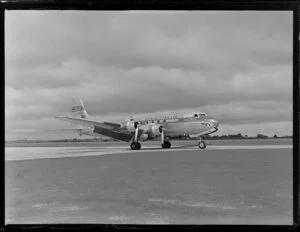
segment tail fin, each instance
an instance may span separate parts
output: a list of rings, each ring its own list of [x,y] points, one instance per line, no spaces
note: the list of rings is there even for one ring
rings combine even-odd
[[[76,117],[79,117],[83,119],[89,116],[86,111],[84,107],[83,102],[81,99],[73,99],[72,104],[72,115]]]

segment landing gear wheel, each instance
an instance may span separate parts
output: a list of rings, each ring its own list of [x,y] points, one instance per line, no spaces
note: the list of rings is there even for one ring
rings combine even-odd
[[[165,143],[168,149],[169,148],[171,147],[171,143],[168,141],[166,141]]]
[[[138,141],[136,144],[137,144],[137,150],[140,150],[141,149],[141,145]]]
[[[206,147],[206,143],[203,141],[201,141],[201,143],[200,141],[198,145],[200,149],[205,149]]]
[[[133,142],[133,144],[132,142],[130,146],[132,150],[136,150],[137,146],[136,143]]]
[[[138,141],[137,143],[133,142],[132,142],[130,146],[132,150],[140,150],[141,149],[141,145]]]
[[[171,147],[171,143],[169,141],[165,141],[162,145],[162,148],[170,148]]]

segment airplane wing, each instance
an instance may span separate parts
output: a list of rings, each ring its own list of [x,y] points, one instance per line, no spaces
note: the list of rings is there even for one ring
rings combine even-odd
[[[94,133],[96,133],[109,137],[119,140],[128,142],[132,139],[133,135],[133,134],[127,131],[126,128],[122,128],[122,125],[120,124],[108,122],[100,122],[92,120],[83,119],[70,117],[62,116],[58,116],[53,118],[64,121],[75,124],[86,126],[93,126],[94,128]]]

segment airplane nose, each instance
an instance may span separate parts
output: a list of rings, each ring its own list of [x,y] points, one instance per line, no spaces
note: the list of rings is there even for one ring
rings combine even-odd
[[[209,120],[215,125],[213,126],[217,128],[219,126],[219,122],[217,120],[213,119]]]

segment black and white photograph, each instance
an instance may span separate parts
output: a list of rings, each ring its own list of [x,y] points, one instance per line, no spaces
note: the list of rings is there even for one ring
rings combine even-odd
[[[293,11],[183,11],[136,10],[114,11],[13,10],[5,12],[5,224],[129,224],[232,225],[293,225]]]

